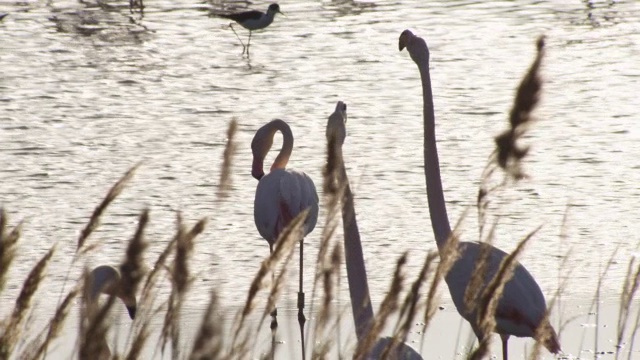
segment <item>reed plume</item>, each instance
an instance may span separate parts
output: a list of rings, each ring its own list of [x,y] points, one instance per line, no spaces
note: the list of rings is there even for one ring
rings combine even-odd
[[[528,154],[529,148],[520,145],[518,142],[523,136],[534,119],[532,113],[539,102],[542,86],[542,80],[540,74],[541,63],[544,53],[544,36],[537,39],[537,54],[533,63],[521,82],[518,87],[509,118],[510,128],[495,137],[495,142],[497,147],[496,160],[497,164],[503,169],[514,179],[520,179],[526,177],[521,165],[522,159]]]
[[[215,292],[211,291],[209,303],[198,332],[195,341],[189,360],[195,360],[218,359],[222,357],[223,344],[224,334],[222,328],[221,320],[216,316],[215,312],[219,307],[218,298]]]
[[[48,325],[47,335],[42,344],[38,346],[33,344],[30,348],[38,347],[31,359],[38,359],[45,354],[49,345],[54,339],[58,337],[64,325],[66,319],[69,313],[70,308],[80,291],[80,290],[77,286],[70,291],[62,302],[57,308],[55,313]]]
[[[12,353],[14,348],[20,337],[22,332],[24,319],[31,306],[31,301],[40,284],[43,279],[46,268],[55,250],[55,244],[38,262],[31,270],[23,285],[22,289],[17,299],[12,313],[8,321],[3,334],[0,337],[0,359],[8,359]]]
[[[491,337],[491,333],[495,330],[495,313],[505,285],[512,277],[514,269],[518,264],[517,259],[530,239],[536,234],[540,227],[528,234],[518,245],[515,250],[503,259],[498,270],[484,289],[479,299],[475,308],[477,311],[477,327],[480,334],[479,339],[480,343],[478,348],[471,354],[471,359],[482,359],[487,355]]]
[[[6,278],[9,269],[15,257],[16,247],[17,242],[21,234],[22,223],[19,224],[10,231],[8,231],[8,218],[5,210],[2,208],[0,211],[0,292],[1,294],[6,283]]]
[[[236,119],[234,118],[229,122],[229,126],[227,130],[227,142],[223,154],[223,162],[221,168],[221,172],[217,194],[218,199],[227,197],[231,187],[231,169],[233,157],[237,151],[237,144],[235,141],[235,135],[237,131],[238,124]]]
[[[81,232],[77,242],[76,253],[79,253],[82,249],[87,239],[100,224],[100,219],[102,215],[111,202],[117,198],[131,179],[137,169],[142,163],[138,163],[128,170],[125,174],[109,191],[101,203],[95,208],[93,213],[84,229]]]
[[[407,261],[407,254],[406,252],[397,260],[396,268],[389,290],[382,302],[370,330],[364,339],[358,343],[353,359],[365,359],[370,349],[372,348],[391,315],[398,310],[398,299],[399,295],[402,291],[405,278],[403,271]],[[387,348],[385,351],[393,351],[394,349]]]
[[[303,235],[303,229],[304,223],[309,213],[309,209],[306,209],[299,214],[283,229],[275,243],[275,247],[273,253],[261,263],[260,269],[254,278],[250,286],[245,303],[235,323],[234,338],[232,348],[236,348],[237,340],[241,338],[240,333],[244,326],[244,323],[247,317],[253,310],[255,306],[255,299],[258,293],[266,287],[266,280],[271,272],[273,272],[278,263],[285,257],[291,257],[296,244]],[[271,286],[274,290],[279,286],[277,281]],[[268,307],[264,310],[266,314],[273,309]]]

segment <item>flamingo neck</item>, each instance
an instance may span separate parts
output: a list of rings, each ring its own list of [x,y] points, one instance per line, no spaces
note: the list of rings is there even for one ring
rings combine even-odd
[[[278,169],[285,169],[290,157],[292,152],[294,139],[291,129],[287,123],[281,120],[277,119],[271,122],[273,129],[271,133],[271,139],[274,136],[276,131],[281,131],[283,138],[283,144],[281,149],[279,153],[271,167],[271,171]]]
[[[354,201],[353,195],[351,191],[342,155],[342,151],[341,144],[335,144],[336,157],[339,163],[339,173],[340,184],[344,186],[344,192],[342,200],[342,211],[344,238],[344,242],[346,265],[352,309],[358,341],[363,341],[369,332],[373,324],[374,316],[370,296],[362,246],[355,214]]]
[[[436,242],[439,250],[443,249],[450,235],[451,231],[447,213],[442,184],[436,143],[434,107],[430,76],[428,59],[423,59],[416,62],[420,72],[423,91],[424,106],[423,110],[424,124],[424,166],[429,210],[432,226]]]

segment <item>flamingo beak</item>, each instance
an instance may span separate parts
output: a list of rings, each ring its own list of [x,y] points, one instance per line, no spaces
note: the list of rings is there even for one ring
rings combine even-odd
[[[253,162],[252,169],[252,175],[255,179],[259,180],[264,176],[263,165],[262,161],[260,160],[255,159]]]
[[[129,315],[132,320],[135,319],[136,314],[137,310],[137,306],[133,305],[134,306],[126,306],[127,310]]]
[[[406,30],[402,32],[399,38],[399,51],[401,51],[406,47],[410,37],[411,33],[409,30]]]

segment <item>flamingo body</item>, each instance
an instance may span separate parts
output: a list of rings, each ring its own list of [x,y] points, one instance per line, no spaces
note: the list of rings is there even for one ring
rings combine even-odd
[[[254,218],[256,226],[260,234],[272,247],[281,231],[290,221],[307,208],[311,209],[304,225],[304,235],[309,234],[316,226],[318,214],[318,197],[315,186],[310,177],[303,172],[287,169],[275,169],[261,178],[257,187],[254,204]]]
[[[254,205],[254,218],[256,226],[260,234],[269,244],[271,249],[280,233],[292,219],[306,209],[311,209],[305,222],[304,237],[315,228],[318,215],[318,195],[314,184],[310,177],[303,172],[286,169],[293,147],[294,137],[288,124],[282,120],[275,119],[262,127],[257,131],[252,142],[253,161],[252,174],[259,181],[256,191]],[[281,132],[283,137],[283,145],[268,174],[264,174],[263,165],[264,160],[273,143],[273,139],[277,131]]]
[[[499,300],[495,316],[496,324],[496,332],[502,335],[511,335],[521,337],[534,337],[536,328],[542,323],[546,310],[546,304],[543,294],[536,281],[523,265],[516,263],[512,278],[505,284],[502,296]],[[480,334],[476,327],[477,311],[468,312],[464,303],[465,290],[470,282],[477,265],[481,259],[482,247],[490,247],[486,261],[487,271],[484,282],[483,289],[496,274],[502,261],[509,254],[488,244],[483,244],[475,242],[460,242],[458,249],[460,257],[451,268],[445,279],[450,291],[451,296],[458,311],[471,325],[475,333]]]
[[[516,263],[512,277],[505,284],[494,315],[496,323],[494,331],[500,334],[502,341],[503,359],[507,360],[507,344],[509,336],[532,337],[539,341],[544,340],[543,344],[551,353],[559,353],[560,346],[557,336],[546,315],[546,303],[540,288],[532,276],[520,263]],[[429,68],[429,50],[425,41],[407,29],[400,35],[399,44],[400,51],[406,47],[412,59],[418,67],[421,77],[423,93],[424,141],[424,168],[430,216],[435,239],[441,255],[451,235],[451,230],[446,209],[442,186],[436,142],[434,107]],[[503,259],[507,256],[505,252],[491,245],[471,242],[459,242],[458,247],[459,256],[445,278],[454,303],[458,311],[470,324],[479,340],[481,336],[478,325],[477,310],[468,311],[464,303],[464,295],[479,261],[482,247],[489,247],[486,262],[486,275],[482,288],[486,287],[497,272]],[[542,339],[535,333],[541,327],[548,336]]]

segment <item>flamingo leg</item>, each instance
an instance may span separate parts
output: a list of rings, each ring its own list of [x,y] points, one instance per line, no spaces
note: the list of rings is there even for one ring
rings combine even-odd
[[[302,359],[305,360],[305,352],[304,329],[304,325],[306,321],[306,318],[303,312],[305,300],[305,295],[303,289],[303,250],[304,238],[300,240],[300,257],[299,261],[300,265],[299,282],[298,305],[298,320],[300,327],[301,338],[302,352]]]
[[[271,359],[273,360],[275,357],[276,334],[276,333],[278,325],[277,318],[277,307],[274,307],[274,308],[271,313],[272,320],[270,326],[270,327],[272,334]],[[269,243],[270,251],[271,256],[273,253],[273,244]],[[275,282],[275,272],[272,272],[272,284],[276,283]]]
[[[508,340],[510,336],[511,335],[505,334],[500,334],[500,335],[502,342],[502,346],[503,360],[508,360]]]

